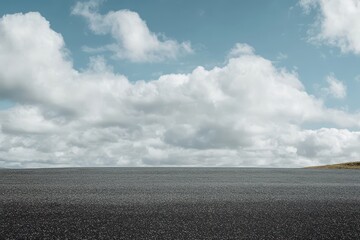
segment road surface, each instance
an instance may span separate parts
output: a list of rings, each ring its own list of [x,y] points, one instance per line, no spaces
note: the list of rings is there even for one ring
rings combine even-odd
[[[36,169],[18,170],[0,169],[0,239],[170,239],[360,239],[360,172],[356,170],[277,169],[219,168],[74,168],[72,169]]]

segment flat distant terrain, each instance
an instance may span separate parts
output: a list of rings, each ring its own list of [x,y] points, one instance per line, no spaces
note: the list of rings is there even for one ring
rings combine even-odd
[[[228,239],[360,239],[360,173],[355,170],[282,169],[170,168],[78,168],[76,169],[64,169],[0,170],[0,239]]]
[[[334,164],[330,165],[316,166],[309,167],[307,168],[320,169],[360,169],[360,162],[348,162],[346,163]]]

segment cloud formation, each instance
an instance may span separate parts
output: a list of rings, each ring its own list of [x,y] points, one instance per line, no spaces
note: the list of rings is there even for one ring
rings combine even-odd
[[[332,45],[340,48],[342,52],[351,52],[356,54],[360,54],[360,2],[357,0],[300,0],[300,4],[307,13],[314,9],[317,11],[316,21],[310,32],[310,40],[318,43]]]
[[[342,99],[346,97],[347,93],[347,89],[344,83],[336,78],[333,73],[326,77],[328,78],[326,80],[329,86],[322,89],[324,93],[338,99]]]
[[[61,35],[53,31],[46,19],[38,13],[4,15],[0,20],[0,97],[16,102],[16,106],[0,111],[0,167],[106,166],[270,166],[290,167],[358,160],[360,156],[359,116],[335,109],[327,108],[321,100],[307,93],[296,72],[278,68],[270,61],[255,54],[250,45],[238,44],[234,47],[241,50],[227,60],[226,65],[207,69],[200,66],[188,74],[166,74],[156,80],[131,82],[123,75],[115,74],[101,57],[92,58],[88,69],[81,71],[74,69]],[[314,128],[320,124],[325,124],[333,128]]]
[[[73,9],[71,13],[84,17],[87,21],[93,33],[101,35],[110,34],[116,43],[98,48],[93,48],[85,47],[85,51],[94,52],[107,50],[113,52],[115,56],[121,59],[127,59],[133,62],[146,62],[161,61],[167,59],[175,59],[180,55],[192,53],[193,51],[190,42],[177,43],[177,41],[169,39],[162,35],[156,34],[150,31],[145,21],[135,12],[128,10],[120,10],[115,12],[111,11],[104,15],[99,14],[97,11],[101,1],[97,0],[93,0],[86,2],[78,2]]]
[[[228,55],[228,58],[236,57],[245,54],[253,54],[255,51],[253,47],[247,44],[243,43],[237,43],[230,51]]]

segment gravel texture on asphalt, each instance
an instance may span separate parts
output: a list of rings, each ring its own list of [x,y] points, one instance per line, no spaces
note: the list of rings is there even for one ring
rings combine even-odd
[[[360,239],[360,173],[355,170],[274,169],[176,168],[79,168],[77,169],[56,169],[0,170],[0,239]]]

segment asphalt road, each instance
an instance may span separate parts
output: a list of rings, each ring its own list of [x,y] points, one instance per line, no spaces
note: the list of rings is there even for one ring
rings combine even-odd
[[[90,168],[80,169],[0,170],[0,239],[228,239],[360,239],[360,172],[355,170],[274,169],[234,169],[212,168]]]

